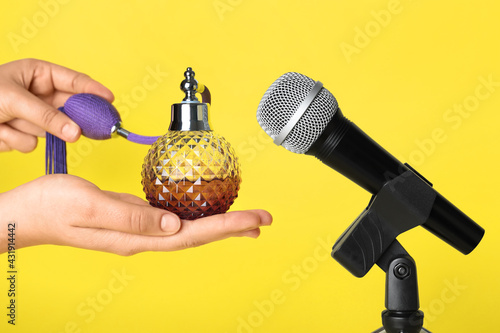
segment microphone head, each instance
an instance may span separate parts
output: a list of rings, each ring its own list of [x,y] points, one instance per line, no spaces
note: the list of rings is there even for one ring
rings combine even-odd
[[[264,131],[274,140],[288,123],[306,98],[315,85],[315,81],[304,75],[293,72],[288,72],[280,77],[268,88],[260,102],[257,111],[257,120]],[[281,145],[289,151],[302,154],[306,153],[324,130],[338,109],[338,104],[334,96],[326,88],[321,88],[320,92],[318,93],[305,112],[283,141]]]

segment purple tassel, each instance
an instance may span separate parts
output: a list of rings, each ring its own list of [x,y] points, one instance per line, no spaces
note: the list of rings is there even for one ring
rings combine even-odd
[[[45,173],[48,174],[67,174],[67,167],[66,146],[66,142],[59,138],[47,132],[46,135],[46,157],[45,166],[46,164]],[[62,107],[58,109],[62,112],[65,110]]]

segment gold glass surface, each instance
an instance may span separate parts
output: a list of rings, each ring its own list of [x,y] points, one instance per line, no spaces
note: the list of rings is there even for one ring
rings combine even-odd
[[[226,212],[237,197],[241,181],[240,166],[233,149],[229,143],[221,136],[212,131],[170,131],[152,145],[144,161],[142,172],[142,185],[147,199],[152,206],[165,209],[177,214],[180,218],[189,220]]]

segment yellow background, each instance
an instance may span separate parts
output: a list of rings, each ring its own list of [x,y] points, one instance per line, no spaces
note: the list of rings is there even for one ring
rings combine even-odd
[[[475,95],[482,78],[500,82],[499,3],[495,1],[468,1],[392,0],[351,1],[247,0],[151,1],[44,0],[3,2],[0,17],[0,63],[33,56],[84,72],[108,86],[115,94],[126,128],[144,135],[161,135],[168,129],[170,105],[183,97],[178,88],[185,67],[193,66],[198,79],[211,89],[213,100],[211,115],[213,127],[230,141],[240,156],[244,176],[240,194],[232,209],[265,208],[274,215],[274,224],[257,239],[233,239],[173,253],[144,253],[130,257],[48,245],[18,251],[19,281],[18,315],[15,329],[6,324],[7,281],[0,275],[0,332],[207,332],[228,333],[291,332],[371,332],[381,325],[380,314],[384,307],[384,274],[377,267],[358,280],[328,256],[329,248],[366,205],[371,195],[311,157],[298,156],[272,144],[257,124],[254,113],[266,88],[286,71],[298,71],[320,81],[337,97],[344,114],[395,155],[409,162],[432,182],[437,190],[487,229],[485,239],[471,255],[464,256],[420,227],[398,238],[418,263],[421,306],[426,313],[426,328],[436,332],[492,332],[498,329],[500,227],[498,222],[500,86],[480,100]],[[142,161],[148,148],[117,139],[100,143],[83,138],[69,147],[70,173],[88,179],[104,189],[143,196],[140,180]],[[0,191],[5,191],[43,175],[44,139],[35,152],[27,155],[14,152],[0,154]],[[152,69],[163,73],[154,89],[145,89],[143,80]],[[449,112],[454,106],[468,104],[468,117]],[[94,298],[102,307],[92,315],[88,303]],[[0,272],[8,270],[6,254],[0,256]],[[125,273],[129,279],[120,284],[115,275]],[[27,31],[26,22],[36,23],[35,30]],[[21,44],[12,43],[13,36],[24,38]],[[441,135],[433,139],[436,128]]]

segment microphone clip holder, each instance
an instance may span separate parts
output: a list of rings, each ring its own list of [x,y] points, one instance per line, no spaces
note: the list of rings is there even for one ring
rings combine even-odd
[[[432,209],[437,193],[429,182],[408,165],[408,170],[396,177],[386,182],[378,193],[372,197],[368,206],[340,237],[332,248],[332,257],[356,277],[363,277],[376,263],[386,274],[386,309],[382,314],[383,327],[373,333],[408,333],[429,332],[423,328],[423,312],[419,310],[418,286],[415,262],[395,238],[400,234],[426,222]]]

